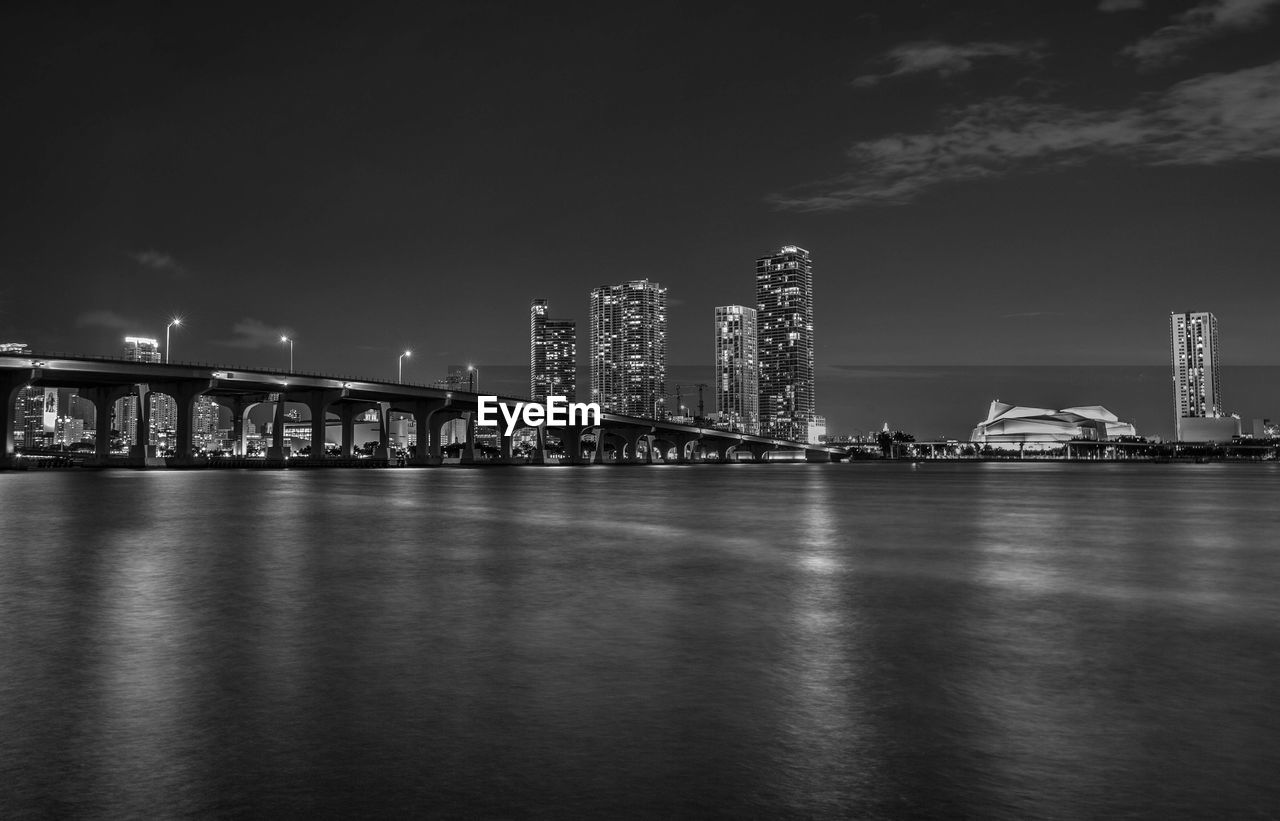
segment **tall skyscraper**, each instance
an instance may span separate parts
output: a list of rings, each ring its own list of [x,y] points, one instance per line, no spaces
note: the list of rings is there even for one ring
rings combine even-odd
[[[531,302],[530,313],[530,397],[537,402],[544,402],[549,395],[564,396],[570,401],[576,401],[576,323],[571,320],[549,318],[549,308],[546,300],[536,299]]]
[[[115,418],[113,428],[119,432],[123,441],[129,445],[135,444],[138,407],[137,395],[125,397],[117,401],[114,406]],[[129,361],[159,363],[163,361],[157,339],[131,336],[124,339],[123,358]],[[176,427],[176,405],[168,396],[157,395],[152,407],[150,444],[154,444],[156,439],[155,432],[157,428]],[[173,424],[164,424],[171,420]]]
[[[812,428],[816,429],[814,389],[814,331],[812,269],[809,251],[790,244],[756,260],[757,338],[759,357],[759,408],[761,432],[765,435],[799,441],[809,441]]]
[[[592,289],[590,297],[590,341],[591,401],[599,403],[603,411],[646,417],[663,416],[666,393],[666,288],[645,279]]]
[[[1208,312],[1173,312],[1170,316],[1171,353],[1175,394],[1175,409],[1178,427],[1178,438],[1183,439],[1183,420],[1197,418],[1219,418],[1225,416],[1221,393],[1218,333],[1216,316]]]
[[[759,434],[759,369],[757,339],[757,311],[749,307],[730,305],[715,308],[716,402],[716,413],[729,429],[752,434]]]

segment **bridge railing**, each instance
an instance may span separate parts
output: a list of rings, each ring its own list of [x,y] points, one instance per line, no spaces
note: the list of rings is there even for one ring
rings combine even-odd
[[[234,372],[238,371],[285,376],[300,376],[350,382],[362,382],[387,385],[400,385],[419,388],[436,389],[435,385],[362,376],[356,376],[245,365],[187,360],[172,360],[168,362],[151,362],[127,359],[123,357],[56,351],[32,351],[0,354],[16,358],[37,361],[43,359],[65,359],[119,363],[124,363],[133,366],[156,367],[195,367]]]

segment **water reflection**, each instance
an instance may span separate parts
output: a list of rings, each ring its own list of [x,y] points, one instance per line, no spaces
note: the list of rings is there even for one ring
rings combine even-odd
[[[0,553],[2,776],[0,815],[438,814],[834,817],[1244,814],[1272,802],[1280,727],[1268,703],[1280,666],[1279,568],[1267,465],[1196,474],[1173,466],[774,466],[241,473],[0,474],[6,546]]]

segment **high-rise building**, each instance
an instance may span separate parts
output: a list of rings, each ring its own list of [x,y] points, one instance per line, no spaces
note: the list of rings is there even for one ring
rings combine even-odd
[[[530,398],[537,402],[544,402],[549,395],[564,396],[570,401],[576,401],[576,323],[571,320],[555,319],[548,317],[549,308],[546,300],[534,299],[530,307]]]
[[[119,432],[123,441],[128,445],[135,444],[138,407],[138,399],[135,395],[123,397],[115,403],[114,410],[115,420],[112,428]],[[156,363],[162,362],[162,355],[157,339],[131,336],[124,339],[123,358],[129,361]],[[176,406],[172,399],[164,395],[157,395],[152,404],[150,444],[154,444],[156,440],[155,432],[157,428],[164,429],[176,427]]]
[[[789,244],[756,260],[757,338],[759,361],[759,408],[761,432],[765,435],[797,441],[808,442],[815,422],[814,331],[812,269],[809,251]]]
[[[717,371],[715,391],[717,420],[726,425],[727,429],[752,434],[759,434],[759,368],[757,342],[757,311],[750,307],[731,305],[715,307],[715,350]]]
[[[29,450],[54,444],[54,437],[58,413],[58,394],[57,389],[27,386],[19,389],[14,409],[14,434],[20,433],[24,449]]]
[[[662,417],[666,395],[666,314],[667,290],[655,282],[644,279],[592,289],[590,297],[590,343],[591,401],[598,403],[603,411],[643,417]]]
[[[1183,423],[1188,419],[1218,419],[1226,416],[1221,396],[1218,323],[1214,314],[1207,312],[1173,312],[1170,316],[1171,353],[1178,438],[1184,439],[1184,428],[1194,428],[1198,433],[1203,426]]]

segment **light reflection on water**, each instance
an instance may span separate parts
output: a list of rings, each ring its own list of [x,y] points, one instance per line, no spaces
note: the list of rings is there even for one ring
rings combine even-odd
[[[1280,669],[1276,471],[1272,466],[928,465],[882,465],[249,472],[0,474],[0,664],[0,816],[83,815],[113,817],[252,814],[625,815],[1070,817],[1260,815],[1280,806],[1272,772],[1280,770],[1280,722],[1271,706]]]

